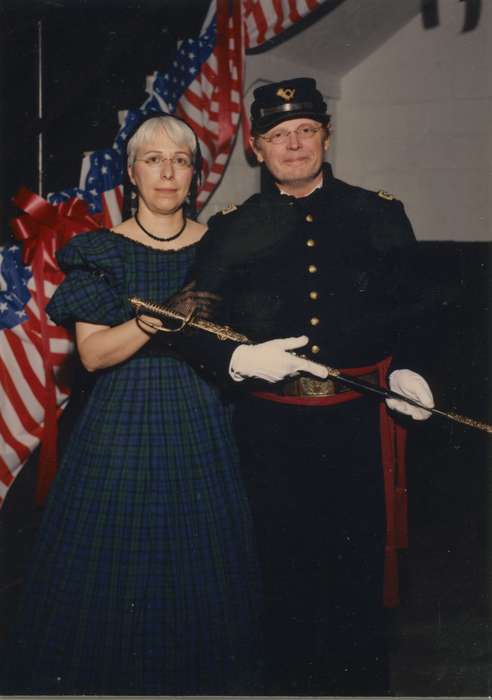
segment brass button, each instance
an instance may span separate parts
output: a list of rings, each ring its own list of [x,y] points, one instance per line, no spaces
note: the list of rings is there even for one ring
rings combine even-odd
[[[311,352],[314,354],[318,354],[320,351],[320,350],[319,346],[315,345],[314,344],[311,348]]]
[[[317,244],[316,243],[314,239],[309,239],[306,241],[306,245],[309,247],[313,247]]]
[[[317,291],[311,291],[309,294],[310,299],[313,300],[317,300],[319,295]]]
[[[305,221],[310,223],[313,222],[314,219],[312,215],[311,214],[307,214],[305,218]]]
[[[317,326],[319,324],[320,320],[320,319],[316,317],[312,317],[310,320],[310,324],[313,326]]]
[[[311,263],[308,267],[308,271],[313,274],[317,272],[317,268],[316,265],[312,264]]]

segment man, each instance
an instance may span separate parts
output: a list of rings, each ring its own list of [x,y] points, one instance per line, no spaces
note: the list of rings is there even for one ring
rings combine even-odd
[[[202,355],[202,365],[219,377],[227,373],[242,390],[237,402],[236,433],[257,533],[265,584],[266,671],[269,683],[266,692],[297,695],[382,694],[388,692],[382,600],[385,541],[385,507],[380,435],[380,403],[371,396],[350,391],[326,378],[325,363],[369,382],[380,382],[391,360],[390,387],[431,407],[434,399],[425,380],[406,366],[417,357],[412,333],[422,302],[414,275],[415,238],[401,203],[385,192],[373,193],[336,180],[323,158],[329,147],[329,114],[313,79],[299,78],[258,87],[251,109],[253,149],[264,170],[265,190],[240,205],[213,217],[198,256],[194,275],[197,289],[221,294],[224,306],[217,318],[258,342],[254,346],[195,337],[195,347]],[[421,421],[431,415],[402,401],[388,400],[388,406]],[[302,348],[305,358],[291,353]]]

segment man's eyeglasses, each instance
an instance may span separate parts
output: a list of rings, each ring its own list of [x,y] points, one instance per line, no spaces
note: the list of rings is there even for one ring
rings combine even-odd
[[[149,168],[156,169],[160,168],[165,161],[169,161],[177,170],[184,170],[190,168],[192,165],[192,157],[185,154],[177,154],[171,157],[167,157],[158,154],[146,156],[145,158],[135,158],[135,161],[143,161]]]
[[[303,141],[313,138],[315,134],[323,128],[322,126],[316,127],[308,125],[303,125],[292,130],[282,129],[278,130],[267,136],[261,134],[260,138],[275,145],[279,145],[285,143],[291,134],[295,134],[298,140]]]

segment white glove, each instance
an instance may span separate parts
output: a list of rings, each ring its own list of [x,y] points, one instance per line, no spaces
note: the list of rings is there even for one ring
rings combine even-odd
[[[434,408],[434,401],[432,392],[426,380],[420,375],[411,370],[405,369],[393,371],[389,377],[389,388],[394,391],[414,400],[430,408]],[[411,405],[402,400],[392,398],[386,399],[386,403],[389,408],[410,416],[415,420],[425,420],[432,416],[430,412]]]
[[[289,338],[275,339],[254,345],[240,345],[233,352],[229,367],[229,373],[233,380],[239,382],[246,378],[257,378],[273,383],[295,375],[301,372],[307,372],[319,378],[327,378],[327,369],[319,364],[297,356],[289,351],[305,346],[308,342],[308,338],[304,336]]]

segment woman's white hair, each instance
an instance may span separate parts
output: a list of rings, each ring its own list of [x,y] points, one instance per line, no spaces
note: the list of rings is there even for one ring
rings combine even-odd
[[[181,120],[170,115],[166,116],[159,116],[148,119],[138,128],[129,140],[127,144],[127,157],[128,165],[132,166],[134,164],[138,148],[144,144],[149,142],[160,135],[164,131],[171,140],[178,146],[189,150],[194,160],[196,155],[197,145],[195,134],[189,126]]]

